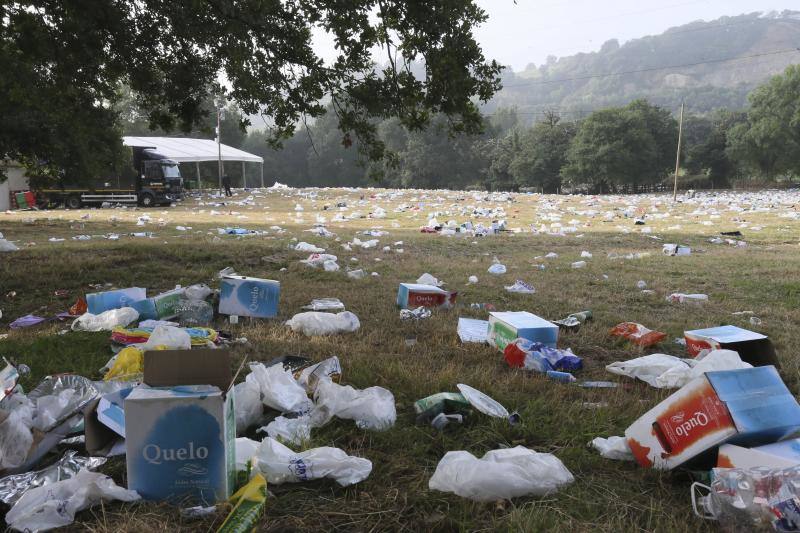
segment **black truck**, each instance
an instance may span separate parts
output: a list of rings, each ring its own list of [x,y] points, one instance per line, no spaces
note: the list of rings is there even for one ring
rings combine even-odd
[[[183,183],[178,163],[156,152],[154,148],[140,147],[131,147],[133,154],[132,160],[134,172],[127,172],[113,177],[101,178],[74,187],[63,181],[56,186],[35,191],[39,206],[64,206],[71,209],[76,209],[86,206],[96,206],[107,202],[114,204],[137,204],[143,207],[149,207],[159,205],[168,205],[183,197]]]

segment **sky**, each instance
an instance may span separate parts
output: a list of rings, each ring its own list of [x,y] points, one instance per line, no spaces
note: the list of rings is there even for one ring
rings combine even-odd
[[[669,28],[698,20],[712,20],[720,17],[763,11],[800,10],[800,1],[793,0],[515,0],[478,0],[478,4],[489,14],[489,20],[476,30],[476,37],[482,46],[487,59],[494,59],[516,71],[522,70],[530,63],[543,64],[550,55],[560,57],[598,50],[605,41],[615,38],[622,44],[629,39],[661,33]]]

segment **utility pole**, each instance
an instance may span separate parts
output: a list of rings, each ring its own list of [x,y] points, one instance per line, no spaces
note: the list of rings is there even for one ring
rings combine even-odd
[[[218,149],[218,171],[219,189],[221,195],[222,193],[222,178],[224,170],[221,154],[221,127],[222,105],[222,100],[220,99],[217,103],[217,124],[216,133]]]
[[[679,133],[677,149],[676,162],[674,177],[673,202],[675,202],[677,198],[677,182],[679,170],[680,162],[681,145],[682,137],[682,127],[684,111],[685,101],[683,101],[681,105],[680,115],[679,122]]]

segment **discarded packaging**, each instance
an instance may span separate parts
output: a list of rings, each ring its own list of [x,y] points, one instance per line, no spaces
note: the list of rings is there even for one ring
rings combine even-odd
[[[551,454],[539,453],[521,446],[508,449],[491,450],[480,459],[465,451],[450,451],[442,458],[429,482],[429,489],[455,493],[462,497],[478,501],[492,501],[530,495],[543,495],[550,494],[573,482],[574,478],[561,461]]]
[[[489,325],[488,321],[476,319],[464,318],[459,317],[457,331],[460,340],[464,343],[472,342],[475,343],[486,343],[488,339],[488,331]]]
[[[774,366],[709,372],[693,380],[642,416],[626,430],[625,435],[637,461],[642,466],[660,469],[672,469],[726,442],[739,445],[756,445],[774,442],[792,435],[800,429],[800,406],[781,379]],[[705,457],[698,457],[697,462],[702,462]]]
[[[465,399],[478,411],[491,417],[509,419],[511,415],[505,407],[487,395],[476,389],[464,384],[457,384],[457,387]]]
[[[41,531],[69,525],[73,522],[77,512],[91,507],[101,502],[118,500],[128,502],[141,499],[135,491],[118,487],[110,477],[82,469],[73,477],[34,488],[26,492],[14,505],[4,518],[11,529],[22,531]]]
[[[267,492],[266,481],[261,474],[256,474],[250,481],[233,494],[229,500],[233,507],[230,513],[216,533],[248,533],[255,530],[265,505]]]
[[[441,414],[455,414],[468,412],[472,404],[460,393],[439,393],[417,400],[414,404],[414,409],[417,416],[416,423],[427,423]]]
[[[513,285],[505,287],[506,291],[513,293],[526,294],[535,294],[535,288],[531,285],[523,281],[518,279]]]
[[[315,405],[311,413],[312,427],[319,427],[323,426],[334,417],[345,419],[354,420],[357,426],[362,429],[385,430],[393,426],[396,420],[396,410],[394,398],[391,392],[384,388],[375,386],[360,390],[337,384],[326,378],[321,378],[317,385],[314,397]]]
[[[680,245],[674,244],[664,244],[662,250],[665,255],[674,256],[687,256],[691,254],[691,249],[687,246]]]
[[[673,303],[694,303],[698,304],[708,301],[708,295],[704,294],[692,294],[676,293],[672,293],[666,297],[666,301]]]
[[[219,313],[227,315],[245,316],[259,318],[269,318],[277,316],[280,291],[280,283],[276,281],[244,276],[225,276],[220,281],[220,290]]]
[[[87,294],[86,299],[89,313],[96,315],[100,314],[106,311],[128,307],[132,307],[132,303],[142,300],[146,298],[146,289],[138,287]]]
[[[565,350],[550,347],[538,342],[532,342],[527,339],[517,339],[513,342],[508,344],[504,351],[504,358],[510,366],[538,372],[561,371],[573,371],[580,370],[583,366],[581,358],[573,354],[570,348]]]
[[[610,330],[610,335],[622,337],[641,347],[648,347],[662,342],[666,337],[666,333],[651,330],[640,324],[632,322],[625,322],[619,324]]]
[[[489,324],[488,341],[490,345],[497,348],[502,352],[508,344],[519,338],[524,338],[531,341],[540,342],[555,349],[558,336],[558,326],[536,315],[525,311],[519,312],[489,312]]]
[[[636,461],[625,437],[615,436],[606,438],[598,437],[591,441],[591,446],[599,452],[602,457],[613,460],[632,461]]]
[[[329,313],[309,311],[296,314],[286,323],[293,331],[302,333],[308,336],[320,336],[353,332],[359,329],[360,325],[360,321],[356,315],[350,311],[346,311],[335,314]]]
[[[606,370],[614,374],[640,379],[655,388],[679,388],[708,371],[731,370],[753,367],[742,361],[736,352],[729,350],[714,350],[701,359],[683,359],[665,354],[651,354],[624,362],[615,362],[606,366]]]
[[[345,306],[338,298],[322,298],[320,299],[313,299],[310,304],[303,307],[304,310],[315,311],[345,311]]]
[[[415,309],[400,309],[400,320],[420,320],[430,318],[432,313],[430,309],[425,307],[421,306]]]
[[[257,452],[257,468],[266,479],[268,483],[279,485],[288,482],[293,483],[325,478],[333,479],[341,486],[349,486],[360,482],[368,477],[372,469],[372,462],[366,459],[347,455],[342,449],[330,447],[322,447],[310,449],[299,453],[293,451],[273,438],[267,437],[262,442]]]
[[[82,315],[75,320],[70,328],[74,331],[110,331],[119,326],[126,326],[135,321],[139,318],[139,313],[134,309],[130,307],[109,310],[97,315],[88,312]]]
[[[430,308],[437,307],[449,308],[455,305],[457,294],[456,292],[450,292],[433,285],[429,285],[405,283],[399,285],[397,296],[397,305],[402,309],[415,309],[421,306]]]
[[[296,418],[287,418],[280,415],[267,425],[259,430],[267,433],[269,437],[299,446],[310,439],[310,434],[311,428],[309,416],[303,416]]]
[[[718,452],[716,467],[721,468],[754,468],[758,467],[779,468],[786,468],[800,465],[800,439],[791,439],[774,443],[750,448],[728,444],[721,445]]]
[[[731,325],[703,329],[685,331],[684,336],[686,343],[687,351],[691,356],[696,357],[705,350],[724,349],[736,351],[740,356],[742,360],[756,366],[772,365],[780,367],[774,347],[767,336]]]

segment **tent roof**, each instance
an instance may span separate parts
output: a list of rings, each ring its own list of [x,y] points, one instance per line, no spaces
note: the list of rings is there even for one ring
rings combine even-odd
[[[215,161],[219,159],[218,146],[214,140],[204,139],[169,137],[150,137],[124,136],[123,144],[130,147],[138,147],[149,148],[170,159],[180,162],[192,162]],[[228,161],[263,162],[263,158],[226,145],[221,143],[222,161]]]

